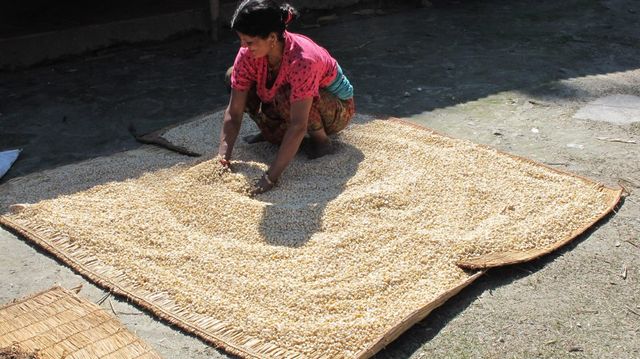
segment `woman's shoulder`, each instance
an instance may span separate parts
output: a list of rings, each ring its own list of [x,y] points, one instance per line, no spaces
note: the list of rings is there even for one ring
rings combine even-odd
[[[294,41],[294,43],[304,44],[305,43],[312,43],[312,44],[317,46],[317,45],[314,40],[305,35],[298,33],[291,32],[287,30],[285,30],[285,36]]]
[[[332,58],[326,49],[314,42],[313,40],[306,36],[301,34],[286,32],[288,42],[287,47],[287,55],[289,63],[303,63],[308,64],[310,63],[331,61]]]
[[[291,53],[298,55],[307,56],[312,56],[318,54],[322,54],[327,53],[326,49],[325,49],[310,38],[304,35],[296,33],[287,32],[284,33],[287,35],[288,49]]]

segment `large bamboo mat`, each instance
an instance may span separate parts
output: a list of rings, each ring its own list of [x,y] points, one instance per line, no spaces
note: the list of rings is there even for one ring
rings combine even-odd
[[[212,157],[216,150],[221,113],[171,129],[164,136],[174,144],[205,155],[200,159],[183,157],[150,147],[74,165],[7,183],[3,188],[12,203],[29,202],[0,217],[3,224],[14,229],[99,284],[124,295],[168,321],[239,356],[264,358],[315,357],[369,357],[483,273],[474,270],[529,260],[554,250],[576,237],[614,208],[622,192],[583,178],[465,141],[449,138],[420,127],[398,122],[361,117],[338,137],[338,153],[312,161],[297,157],[274,190],[252,199],[245,195],[249,183],[259,177],[275,154],[276,148],[268,144],[249,145],[237,142],[233,174],[219,175]]]
[[[161,358],[155,351],[123,326],[117,319],[104,311],[97,305],[61,287],[54,287],[48,290],[18,301],[0,307],[0,357],[8,358],[12,355],[17,358],[60,359],[60,358],[73,359],[91,358],[128,359],[138,358],[143,359]]]

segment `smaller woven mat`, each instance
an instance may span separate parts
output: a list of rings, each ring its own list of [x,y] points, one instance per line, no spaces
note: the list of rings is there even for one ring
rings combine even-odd
[[[16,356],[20,358],[36,358],[40,359],[53,358],[77,359],[84,358],[127,358],[161,358],[152,348],[126,329],[117,319],[104,311],[97,305],[61,287],[55,287],[19,301],[0,306],[0,359],[5,352],[9,358],[11,352],[29,353],[29,356]]]

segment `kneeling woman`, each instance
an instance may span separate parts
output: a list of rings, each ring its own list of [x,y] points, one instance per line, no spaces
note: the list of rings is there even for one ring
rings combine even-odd
[[[238,135],[245,110],[255,122],[260,130],[259,134],[246,138],[249,143],[265,140],[279,145],[277,156],[255,187],[253,194],[261,193],[271,189],[298,151],[305,135],[309,135],[310,148],[309,157],[316,158],[328,153],[331,144],[328,136],[344,129],[355,113],[352,87],[334,58],[323,48],[305,36],[287,31],[287,26],[298,14],[289,4],[279,5],[272,0],[245,0],[237,7],[230,26],[238,33],[241,45],[230,74],[231,95],[229,104],[225,112],[219,147],[220,163],[228,168],[234,144]]]

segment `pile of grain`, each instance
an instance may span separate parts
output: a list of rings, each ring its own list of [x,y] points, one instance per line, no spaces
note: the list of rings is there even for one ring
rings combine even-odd
[[[339,150],[336,154],[312,161],[297,157],[274,190],[252,199],[246,195],[247,188],[264,170],[277,149],[269,144],[238,144],[233,164],[236,173],[218,173],[215,159],[180,164],[125,181],[108,183],[83,191],[34,204],[6,217],[15,223],[53,229],[106,267],[121,270],[143,291],[165,293],[177,306],[221,321],[214,336],[231,338],[236,345],[255,348],[270,345],[309,357],[352,357],[368,347],[397,323],[472,275],[455,266],[456,260],[497,252],[544,247],[566,238],[595,219],[609,208],[616,194],[592,183],[460,140],[452,139],[392,122],[376,120],[354,124],[339,136]],[[165,136],[178,144],[213,157],[221,115],[174,129]]]

